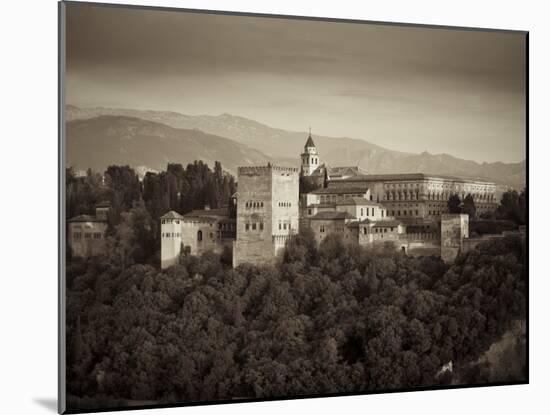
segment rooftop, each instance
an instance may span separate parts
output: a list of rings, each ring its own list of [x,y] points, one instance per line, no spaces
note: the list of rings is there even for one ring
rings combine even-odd
[[[229,210],[226,206],[225,208],[211,209],[194,210],[190,212],[183,215],[183,219],[194,219],[217,220],[229,218]]]
[[[330,187],[318,189],[309,193],[316,194],[351,194],[364,193],[368,190],[368,186],[355,186],[351,187]]]
[[[94,216],[85,214],[82,214],[69,219],[68,222],[72,223],[77,222],[102,222],[106,223],[106,219],[100,219]]]
[[[323,163],[316,168],[310,175],[319,177],[324,176],[326,171],[331,179],[335,179],[348,178],[366,174],[366,171],[357,166],[343,166],[333,167],[327,164]]]
[[[305,144],[304,148],[311,147],[316,147],[314,142],[311,136],[311,134],[309,134],[308,138]]]
[[[354,197],[350,198],[346,198],[345,200],[337,202],[336,204],[342,206],[352,205],[369,206],[374,206],[382,208],[384,208],[385,207],[381,204],[361,197]]]
[[[488,184],[492,184],[494,183],[484,180],[463,178],[455,176],[442,175],[436,174],[414,173],[406,173],[402,174],[363,174],[335,181],[336,183],[341,182],[359,182],[382,181],[397,181],[408,180],[415,181],[432,179],[433,180],[443,180],[461,182],[471,182]]]
[[[354,216],[347,212],[331,211],[325,211],[323,212],[318,212],[317,214],[310,218],[310,219],[315,220],[339,220],[352,219],[356,219],[355,216]]]
[[[336,207],[336,203],[320,203],[318,204],[311,204],[307,205],[307,208],[334,208]]]
[[[369,219],[364,219],[366,220],[361,221],[361,224],[373,224],[373,227],[393,227],[397,226],[402,225],[402,222],[393,219],[373,221]]]
[[[168,212],[165,215],[161,216],[161,219],[181,219],[184,217],[175,211],[172,210]]]

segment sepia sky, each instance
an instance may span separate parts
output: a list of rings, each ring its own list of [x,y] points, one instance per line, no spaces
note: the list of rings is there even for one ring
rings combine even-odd
[[[84,107],[97,106],[175,111],[190,115],[231,113],[287,130],[306,131],[311,124],[313,134],[360,138],[390,149],[411,152],[447,153],[471,160],[515,162],[525,159],[525,35],[518,33],[468,31],[365,24],[358,24],[188,13],[81,5],[67,5],[67,103]]]

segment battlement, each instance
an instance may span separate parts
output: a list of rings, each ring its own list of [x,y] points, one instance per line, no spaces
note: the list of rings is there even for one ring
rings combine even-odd
[[[271,175],[275,172],[286,173],[294,173],[298,174],[299,170],[298,168],[291,167],[277,166],[269,164],[266,166],[248,166],[238,167],[238,174],[239,176],[243,175],[252,176]]]

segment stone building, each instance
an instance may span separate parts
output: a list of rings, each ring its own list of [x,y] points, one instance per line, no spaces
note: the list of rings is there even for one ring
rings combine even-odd
[[[367,245],[379,243],[391,242],[398,245],[401,243],[400,247],[406,247],[407,243],[403,237],[405,234],[405,227],[403,223],[394,219],[379,220],[366,219],[358,223],[359,234],[358,237],[358,243],[361,245]]]
[[[239,167],[238,172],[237,223],[236,239],[233,248],[233,265],[237,266],[242,263],[263,264],[273,263],[277,255],[281,252],[290,236],[298,232],[299,220],[299,172],[297,168],[273,166],[269,164],[261,167]]]
[[[441,218],[441,258],[446,262],[453,262],[456,258],[463,250],[463,240],[469,236],[469,216],[466,214],[444,214]]]
[[[110,206],[106,201],[97,205],[95,211],[95,215],[79,215],[68,220],[68,232],[67,241],[73,257],[78,257],[83,258],[98,255],[104,252],[105,246],[105,236],[108,226],[108,213]]]
[[[387,209],[381,204],[370,200],[364,197],[355,196],[342,198],[333,203],[309,204],[300,223],[311,228],[319,244],[327,235],[335,233],[340,234],[345,242],[366,245],[378,242],[396,242],[405,232],[405,228],[402,223],[388,216]]]
[[[348,243],[352,243],[356,240],[355,236],[357,231],[347,226],[349,224],[357,221],[353,215],[345,211],[334,211],[323,211],[317,213],[309,219],[309,225],[313,231],[317,243],[321,243],[328,235],[335,234],[341,235],[343,240]]]
[[[310,133],[304,147],[304,151],[301,155],[301,173],[306,176],[310,176],[313,172],[319,169],[319,158],[317,150]]]
[[[229,208],[211,209],[207,208],[200,210],[194,210],[184,215],[171,211],[161,217],[161,268],[166,268],[177,263],[178,258],[182,252],[191,255],[200,255],[207,251],[221,253],[225,247],[231,247],[235,237],[235,219],[229,217]]]
[[[368,174],[358,167],[332,167],[320,162],[320,155],[310,134],[307,139],[301,158],[302,163],[301,174],[321,188],[302,196],[302,205],[333,203],[340,199],[348,197],[363,197],[383,204],[388,210],[389,216],[393,216],[407,223],[415,223],[426,220],[439,221],[442,214],[448,213],[447,203],[451,195],[456,194],[463,200],[469,194],[473,196],[478,214],[493,211],[497,206],[495,183],[479,180],[473,180],[443,175],[434,175],[421,173],[403,174]]]
[[[323,186],[327,180],[344,179],[357,176],[357,175],[366,174],[366,171],[357,166],[349,166],[333,167],[325,163],[321,163],[319,154],[310,132],[304,147],[304,151],[301,155],[301,168],[300,173],[302,177],[307,179],[313,186]]]
[[[371,175],[357,167],[332,167],[323,162],[310,133],[301,153],[301,169],[269,165],[258,167],[239,167],[237,180],[238,186],[236,197],[236,219],[230,219],[227,211],[209,210],[193,211],[183,216],[171,211],[162,217],[162,268],[173,265],[182,250],[190,254],[199,255],[207,250],[220,251],[225,246],[233,246],[233,267],[243,263],[272,264],[290,237],[302,226],[311,227],[318,243],[331,233],[341,234],[345,242],[363,245],[391,242],[399,249],[412,253],[453,257],[461,251],[460,242],[468,237],[462,233],[459,239],[451,239],[449,233],[456,218],[451,220],[447,213],[447,200],[455,193],[463,200],[469,193],[473,196],[478,214],[493,210],[497,207],[495,183],[441,175],[432,175],[420,173]],[[300,178],[308,180],[318,188],[312,191],[299,195]]]
[[[497,208],[496,191],[496,185],[490,182],[440,175],[431,175],[420,173],[408,174],[359,175],[343,179],[329,181],[327,189],[338,189],[343,192],[346,188],[355,189],[361,186],[369,189],[371,198],[387,207],[390,215],[409,223],[414,223],[421,219],[439,220],[442,214],[448,213],[447,203],[451,195],[456,194],[463,200],[469,194],[473,196],[478,214],[492,211]]]
[[[497,206],[496,195],[496,185],[490,182],[440,175],[430,175],[421,173],[405,174],[367,174],[363,171],[346,167],[338,168],[331,168],[320,162],[320,155],[310,135],[307,140],[304,154],[302,154],[302,176],[315,179],[319,188],[301,196],[300,222],[301,226],[309,226],[313,229],[317,242],[322,241],[330,232],[341,233],[345,241],[367,245],[382,242],[393,242],[397,248],[421,254],[428,251],[432,254],[441,252],[441,238],[446,228],[440,227],[442,215],[447,215],[447,203],[451,195],[456,194],[463,200],[469,194],[473,196],[478,214],[494,210]],[[316,164],[312,167],[304,156],[306,152],[315,156]],[[346,172],[342,174],[330,174],[330,171],[337,172]]]

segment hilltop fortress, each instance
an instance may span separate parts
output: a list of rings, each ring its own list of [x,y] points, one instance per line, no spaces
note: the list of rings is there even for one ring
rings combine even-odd
[[[233,267],[244,263],[259,264],[273,263],[283,250],[288,239],[303,226],[311,228],[318,244],[329,234],[339,233],[347,244],[371,245],[389,242],[399,250],[414,255],[441,255],[445,261],[453,261],[458,254],[474,244],[468,242],[468,214],[448,214],[447,201],[454,193],[463,200],[467,195],[472,195],[479,213],[491,211],[497,207],[495,183],[419,173],[371,175],[357,167],[333,167],[323,162],[310,133],[301,157],[301,168],[268,165],[259,167],[239,167],[237,180],[238,189],[234,202],[236,206],[236,217],[231,218],[228,209],[196,210],[184,215],[171,211],[161,217],[161,267],[165,268],[175,264],[180,253],[198,255],[208,250],[220,252],[226,247],[232,249]],[[315,190],[300,194],[300,181],[307,187]]]

